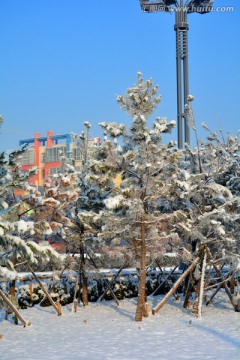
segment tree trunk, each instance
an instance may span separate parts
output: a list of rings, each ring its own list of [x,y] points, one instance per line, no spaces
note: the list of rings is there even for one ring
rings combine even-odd
[[[16,285],[16,281],[14,280],[13,279],[10,283],[9,294],[12,299],[16,297],[15,291]],[[12,262],[14,266],[14,268],[17,263],[16,253],[14,251],[14,259],[13,257]]]
[[[13,279],[10,283],[9,293],[12,298],[15,297],[15,293],[16,281],[14,280]]]
[[[140,252],[140,244],[138,240],[134,239],[133,242],[134,252],[135,256],[136,268],[138,270],[140,270],[141,257]]]
[[[85,271],[85,261],[84,252],[84,248],[83,244],[81,244],[80,249],[81,249],[80,260],[81,264],[80,265],[80,276],[82,288],[82,298],[83,306],[89,305],[88,304],[88,280]],[[81,286],[80,289],[81,291]]]
[[[75,285],[74,289],[73,304],[73,311],[76,312],[77,312],[77,305],[80,301],[80,289],[81,277],[80,279],[81,271],[81,251],[79,247],[79,263],[77,276]]]
[[[230,286],[229,286],[231,294],[233,295],[234,294],[235,284],[235,279],[234,274],[231,278],[230,282]]]
[[[145,314],[145,306],[146,286],[146,251],[145,234],[145,230],[144,217],[142,217],[141,220],[141,265],[139,282],[138,295],[138,299],[136,312],[135,317],[135,321],[142,321],[143,314]]]
[[[73,310],[76,314],[77,310],[77,294],[79,290],[79,272],[76,279],[76,281],[74,289],[73,304]]]
[[[194,284],[193,273],[194,269],[190,272],[189,277],[188,284],[185,298],[183,306],[185,308],[189,308],[190,306],[190,298],[191,294]]]
[[[88,305],[88,280],[86,276],[85,277],[85,272],[83,269],[83,276],[82,285],[83,283],[82,290],[82,298],[83,304],[84,306]]]

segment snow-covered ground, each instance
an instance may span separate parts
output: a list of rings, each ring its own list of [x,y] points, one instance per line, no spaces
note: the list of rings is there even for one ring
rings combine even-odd
[[[120,306],[116,307],[115,302],[92,303],[86,308],[79,307],[78,312],[73,314],[71,304],[63,308],[63,316],[59,317],[51,307],[43,308],[38,306],[25,310],[20,310],[23,317],[33,325],[24,329],[21,325],[16,326],[9,322],[4,320],[4,314],[0,312],[0,334],[4,335],[0,341],[0,360],[44,360],[48,359],[59,360],[85,359],[90,360],[130,360],[147,359],[176,360],[185,359],[204,360],[208,359],[225,360],[240,360],[240,313],[235,313],[226,295],[222,292],[209,307],[203,307],[203,318],[199,320],[194,318],[190,310],[182,309],[182,301],[170,300],[156,316],[149,314],[149,318],[144,318],[141,323],[135,323],[134,318],[136,303],[136,299],[131,299],[120,301]],[[149,301],[149,308],[159,302],[160,298],[158,295]]]

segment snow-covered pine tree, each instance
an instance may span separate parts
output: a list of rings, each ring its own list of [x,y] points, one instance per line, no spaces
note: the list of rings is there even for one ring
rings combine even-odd
[[[15,194],[15,189],[21,189],[26,190],[27,179],[35,173],[34,168],[32,171],[24,173],[21,170],[21,155],[25,150],[25,146],[19,150],[0,154],[0,183],[1,187],[0,194],[0,204],[1,208],[0,217],[0,248],[1,252],[0,257],[0,276],[5,278],[11,280],[10,289],[10,294],[14,299],[15,295],[15,279],[17,275],[18,266],[26,262],[27,264],[33,263],[37,264],[39,258],[43,257],[47,260],[52,256],[57,257],[57,254],[49,247],[45,248],[35,247],[33,248],[30,240],[33,236],[35,232],[35,224],[31,221],[18,218],[16,208],[17,210],[20,199]]]
[[[216,132],[212,133],[205,124],[202,125],[209,133],[206,143],[197,139],[198,147],[195,149],[186,148],[186,161],[182,165],[178,180],[176,181],[177,189],[175,206],[184,211],[187,218],[185,223],[181,222],[177,224],[176,229],[183,240],[182,244],[184,248],[181,253],[185,260],[187,254],[188,260],[192,260],[197,253],[200,246],[204,244],[208,247],[214,259],[207,258],[208,263],[214,263],[221,267],[224,263],[231,266],[231,273],[234,274],[239,268],[240,247],[239,242],[239,217],[240,201],[239,162],[240,158],[239,154],[240,146],[238,136],[233,136],[227,135],[225,138],[220,130],[220,135]],[[202,268],[202,262],[196,268],[195,273],[195,279],[199,281],[198,289],[200,290],[200,279]],[[199,312],[200,305],[198,292],[194,309],[196,314],[200,315]],[[202,261],[204,258],[204,250],[202,253]]]
[[[60,171],[54,175],[54,179],[47,179],[44,186],[44,191],[42,195],[35,188],[29,187],[30,194],[22,198],[22,201],[28,205],[30,210],[35,210],[29,213],[29,220],[34,221],[36,230],[39,237],[44,236],[49,233],[59,235],[64,239],[67,244],[68,248],[74,255],[73,259],[78,263],[78,275],[75,294],[79,294],[78,301],[82,292],[83,305],[87,305],[88,301],[87,287],[86,256],[93,258],[95,251],[99,248],[100,244],[97,234],[100,229],[102,224],[101,219],[98,215],[104,206],[103,201],[109,193],[107,182],[100,187],[98,183],[95,179],[98,176],[91,171],[91,164],[98,153],[97,148],[97,144],[94,139],[89,139],[89,134],[90,124],[86,121],[84,130],[79,136],[72,134],[74,148],[78,151],[78,155],[81,159],[81,164],[80,169],[76,167],[75,161],[72,156],[68,157],[63,153],[61,159],[62,163]]]
[[[78,199],[78,191],[76,187],[76,173],[66,173],[64,174],[60,173],[58,181],[54,181],[49,178],[45,180],[42,192],[38,191],[34,186],[26,185],[27,193],[21,196],[17,213],[18,217],[34,223],[34,236],[39,240],[39,244],[36,243],[33,237],[29,239],[27,243],[34,252],[37,252],[46,249],[52,250],[51,251],[58,256],[50,259],[51,263],[44,261],[39,264],[42,268],[51,266],[51,269],[65,269],[66,265],[64,261],[47,241],[55,236],[66,238],[65,226],[66,227],[71,225],[70,216],[72,205]]]
[[[76,180],[78,191],[78,200],[73,204],[70,218],[71,220],[71,226],[66,227],[66,231],[71,241],[71,246],[73,251],[79,254],[78,281],[77,287],[82,293],[83,304],[88,305],[87,281],[86,262],[86,257],[90,259],[92,263],[96,266],[94,259],[96,251],[98,251],[102,244],[97,235],[101,228],[102,220],[100,215],[102,210],[105,206],[104,201],[109,194],[111,183],[107,176],[101,184],[98,183],[98,176],[97,172],[92,171],[92,167],[95,163],[95,159],[99,156],[98,145],[95,139],[90,139],[89,136],[90,123],[84,122],[85,129],[78,137],[76,134],[72,134],[76,148],[80,151],[82,161],[80,169],[76,173]],[[73,170],[74,168],[74,162],[72,162]]]
[[[144,81],[141,73],[137,73],[137,84],[126,91],[125,96],[117,96],[117,100],[120,106],[132,119],[132,123],[127,130],[123,124],[109,123],[99,123],[105,132],[105,138],[99,150],[99,159],[92,165],[98,174],[98,181],[104,183],[106,177],[113,177],[121,173],[121,185],[113,188],[110,196],[105,201],[108,211],[103,211],[102,216],[105,223],[99,236],[106,241],[110,241],[114,244],[124,244],[127,251],[135,255],[136,265],[139,270],[139,281],[138,302],[135,319],[140,322],[145,311],[145,292],[147,256],[151,254],[153,260],[166,250],[166,245],[170,242],[177,242],[179,236],[172,229],[175,222],[182,216],[181,211],[159,212],[159,206],[163,200],[170,199],[173,195],[175,186],[173,181],[177,175],[179,162],[182,158],[182,152],[175,148],[175,143],[171,142],[165,145],[161,142],[163,133],[169,133],[175,126],[175,121],[167,122],[165,118],[157,117],[153,122],[151,130],[147,124],[147,119],[155,109],[160,100],[157,87],[153,86],[152,79]]]

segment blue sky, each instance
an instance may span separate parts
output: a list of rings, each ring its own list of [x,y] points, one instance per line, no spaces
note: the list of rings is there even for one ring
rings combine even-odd
[[[102,121],[121,122],[129,124],[130,120],[118,106],[115,100],[115,94],[123,94],[127,87],[132,86],[135,82],[137,71],[142,71],[144,78],[153,77],[155,83],[159,85],[159,92],[163,97],[155,115],[166,116],[169,120],[176,119],[176,83],[174,15],[165,13],[147,14],[141,12],[138,0],[0,0],[0,51],[1,55],[0,68],[0,112],[4,118],[4,123],[0,131],[0,150],[18,148],[18,140],[33,137],[34,131],[45,135],[47,130],[53,130],[55,134],[74,132],[81,133],[83,121],[89,121],[92,125],[91,136],[102,136],[97,124]],[[240,127],[240,108],[239,104],[240,92],[240,58],[239,25],[240,17],[239,0],[215,0],[215,6],[234,6],[234,12],[211,13],[205,15],[193,14],[189,15],[189,55],[190,93],[195,96],[194,111],[200,137],[206,135],[200,127],[202,121],[214,130],[222,128],[234,135]],[[177,133],[176,129],[171,136],[176,141]]]

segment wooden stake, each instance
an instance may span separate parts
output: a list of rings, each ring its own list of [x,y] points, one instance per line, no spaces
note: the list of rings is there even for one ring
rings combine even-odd
[[[228,281],[227,280],[227,279],[232,272],[231,270],[224,278],[224,279],[225,280],[219,284],[214,285],[212,286],[217,287],[216,289],[211,296],[210,299],[209,298],[206,302],[206,306],[208,306],[211,301],[212,301],[215,296],[219,291],[222,287],[224,281]],[[206,290],[205,291],[210,289],[213,287],[208,287],[204,289]]]
[[[235,279],[234,275],[233,275],[230,281],[230,286],[229,286],[231,294],[234,294],[235,283]]]
[[[104,297],[106,294],[108,290],[109,290],[112,295],[112,296],[115,301],[118,307],[119,305],[119,304],[118,300],[115,295],[113,291],[112,290],[112,285],[114,285],[118,276],[119,276],[122,270],[127,266],[127,262],[125,262],[123,266],[118,270],[117,275],[116,273],[110,282],[110,283],[105,279],[103,279],[105,284],[106,284],[106,288],[104,292],[97,300],[97,302],[102,301],[103,301]],[[93,258],[88,254],[89,257],[93,265],[99,274],[100,274],[102,278],[103,276],[100,272]]]
[[[224,282],[223,285],[226,292],[235,310],[235,302],[234,298],[231,293],[226,283]],[[218,269],[217,265],[213,262],[212,261],[213,267],[214,267],[216,272],[222,281],[224,281],[221,271]],[[207,252],[208,257],[212,260],[213,260],[213,257],[208,246],[205,243],[204,246]]]
[[[110,286],[109,287],[109,291],[110,291],[115,302],[118,307],[120,305],[118,300],[116,296]]]
[[[155,260],[157,265],[159,268],[164,278],[167,285],[171,288],[170,284],[169,283],[168,279],[165,274],[157,260]],[[175,293],[173,293],[173,295],[175,299],[175,300],[179,300],[179,296]]]
[[[30,300],[32,303],[33,297],[33,284],[31,279],[30,281],[29,288],[30,296]]]
[[[75,312],[77,312],[77,305],[78,303],[76,298],[73,302],[73,312],[77,313]]]
[[[107,287],[102,295],[98,298],[97,302],[100,301],[101,301],[105,298],[104,297],[109,289],[110,286],[111,289],[114,284],[115,284],[116,280],[122,271],[127,265],[127,261],[118,271],[114,276],[110,282],[109,284],[108,282],[109,287],[107,285]],[[93,263],[94,265],[97,270],[98,270],[94,262]]]
[[[62,315],[61,308],[61,304],[59,299],[57,302],[58,314],[58,316],[61,316]]]
[[[236,312],[240,312],[240,298],[238,298],[237,303],[235,309]]]
[[[189,279],[187,289],[185,298],[183,306],[185,308],[189,308],[190,306],[190,298],[192,290],[194,286],[194,284],[193,273],[194,269],[190,272],[189,277]]]
[[[147,302],[145,305],[145,308],[144,317],[149,317],[149,306]]]
[[[107,287],[106,291],[107,290],[106,292],[109,290],[111,294],[117,305],[118,306],[119,306],[119,302],[111,287],[106,279],[104,279],[104,283],[105,283]],[[100,301],[103,301],[103,297],[102,296]]]
[[[152,293],[148,296],[154,296],[157,292],[164,284],[166,282],[165,278],[164,281],[158,285],[160,286],[156,287],[158,288],[154,290],[153,293]],[[173,274],[178,266],[178,265],[174,267],[174,268],[166,278],[167,279]]]
[[[200,285],[199,296],[198,309],[197,313],[198,317],[201,317],[202,313],[203,294],[204,292],[204,283],[206,267],[207,254],[205,250],[204,253],[203,262],[202,266],[201,277]]]
[[[27,266],[29,270],[32,274],[34,278],[39,285],[41,289],[44,293],[48,299],[49,301],[56,311],[59,317],[62,314],[59,314],[57,305],[55,303],[50,295],[43,285],[42,283],[36,275],[35,273],[29,264],[28,262],[27,265]],[[22,254],[21,253],[21,257],[24,259]]]
[[[2,291],[1,289],[0,291],[0,295],[12,311],[13,312],[14,312],[16,316],[22,323],[24,327],[32,325],[31,324],[30,322],[26,322],[17,309],[13,304]]]
[[[208,273],[206,276],[205,284],[205,288],[206,288],[210,281],[210,277],[212,272],[212,263],[210,263]]]
[[[200,288],[201,284],[201,280],[200,277],[197,281],[195,292],[195,299],[192,309],[192,313],[196,316],[194,317],[198,317],[198,310],[199,302]]]
[[[200,258],[199,256],[198,256],[189,267],[180,277],[173,286],[160,303],[156,307],[152,309],[152,314],[154,315],[161,309],[171,296],[177,289],[178,287],[186,277],[196,265],[199,262]]]
[[[74,290],[73,305],[73,310],[76,314],[77,310],[77,306],[78,302],[77,296],[77,292],[80,291],[79,288],[79,277],[80,279],[79,272],[76,279],[76,281]]]

